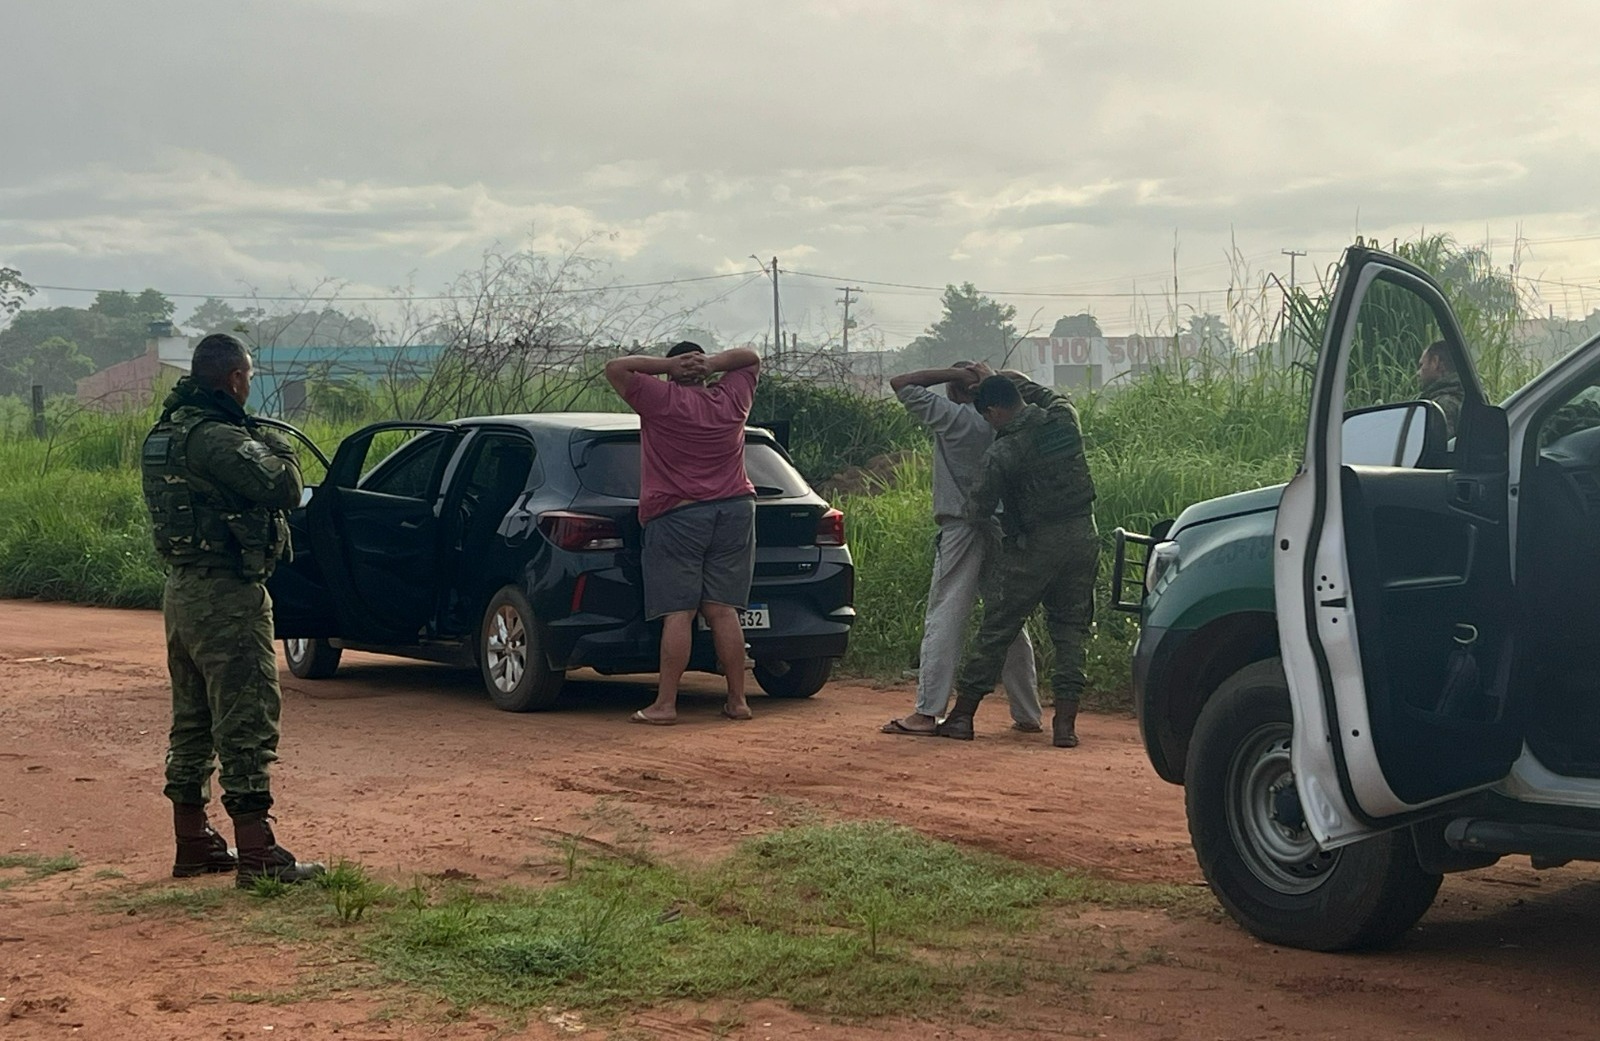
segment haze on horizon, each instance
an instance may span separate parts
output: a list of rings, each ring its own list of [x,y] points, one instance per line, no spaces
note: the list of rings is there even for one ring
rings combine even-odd
[[[820,0],[783,5],[687,0],[612,3],[313,0],[234,4],[24,0],[9,7],[0,48],[0,260],[37,285],[225,296],[284,293],[336,279],[348,296],[405,286],[436,293],[492,246],[557,250],[579,243],[626,282],[750,274],[682,287],[686,300],[709,300],[703,322],[730,337],[761,336],[771,321],[770,287],[752,256],[781,259],[786,322],[822,331],[838,328],[837,285],[863,285],[861,320],[886,347],[904,344],[938,316],[938,286],[969,281],[1017,306],[1021,326],[1088,309],[1113,333],[1161,320],[1176,270],[1181,308],[1221,311],[1229,283],[1288,273],[1287,249],[1299,250],[1298,277],[1315,278],[1358,233],[1386,240],[1443,231],[1512,262],[1555,312],[1579,318],[1600,303],[1600,209],[1595,200],[1600,88],[1592,52],[1600,8],[1575,0],[1528,8],[1474,0],[1439,6],[1371,0],[1332,5],[1164,0],[1135,5],[1025,0],[959,5],[933,0]],[[46,289],[30,305],[87,304],[87,294]]]

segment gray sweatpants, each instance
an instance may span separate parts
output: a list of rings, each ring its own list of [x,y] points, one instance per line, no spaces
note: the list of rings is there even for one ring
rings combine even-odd
[[[990,525],[981,530],[963,521],[941,521],[922,639],[915,711],[927,716],[943,717],[952,692],[972,612],[978,597],[995,593],[998,569],[989,565],[991,555],[1000,553],[998,529]],[[1031,727],[1040,725],[1042,718],[1033,648],[1025,630],[1018,635],[1009,648],[1001,679],[1014,721]]]

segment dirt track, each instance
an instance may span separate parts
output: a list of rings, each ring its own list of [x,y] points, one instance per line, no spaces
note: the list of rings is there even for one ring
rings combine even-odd
[[[836,683],[810,702],[752,701],[759,718],[747,724],[721,720],[712,678],[693,679],[677,728],[627,726],[626,713],[650,700],[649,682],[577,677],[561,711],[516,717],[492,709],[472,673],[350,654],[337,680],[305,683],[285,674],[285,740],[276,778],[280,837],[301,855],[344,856],[400,878],[455,869],[489,880],[528,878],[528,863],[562,833],[607,840],[617,828],[643,828],[658,854],[708,858],[804,809],[847,818],[892,818],[934,835],[1038,863],[1084,867],[1122,879],[1199,883],[1187,841],[1180,792],[1153,776],[1128,719],[1090,716],[1079,725],[1086,743],[1071,753],[1006,729],[1002,704],[986,708],[975,744],[880,736],[875,726],[908,706],[909,690]],[[0,1037],[247,1038],[273,1029],[297,1038],[491,1037],[495,1021],[425,1022],[379,1019],[380,999],[351,993],[286,1005],[244,1005],[227,995],[290,985],[297,971],[293,955],[233,942],[191,921],[109,917],[92,897],[164,879],[170,864],[168,805],[160,797],[167,700],[158,615],[0,601],[0,852],[75,853],[81,869],[0,891]],[[631,1021],[637,1036],[766,1038],[1103,1036],[1117,1038],[1595,1038],[1598,1018],[1600,872],[1584,867],[1534,873],[1523,860],[1447,881],[1438,904],[1397,950],[1373,956],[1321,956],[1261,946],[1225,920],[1147,912],[1091,912],[1084,923],[1113,931],[1129,949],[1157,948],[1165,957],[1129,973],[1097,976],[1090,999],[1071,1008],[1018,997],[1001,1027],[901,1021],[849,1027],[808,1020],[772,1003],[749,1006],[732,1034],[718,1034],[691,1009],[657,1009]],[[558,1037],[557,1028],[538,1022],[517,1037]]]

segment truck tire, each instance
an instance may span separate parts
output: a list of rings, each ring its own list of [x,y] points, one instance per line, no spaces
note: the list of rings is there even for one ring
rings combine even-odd
[[[501,589],[488,603],[479,632],[477,655],[484,684],[494,704],[505,711],[520,712],[547,710],[554,706],[564,681],[565,672],[550,668],[543,645],[542,628],[525,596],[513,585]]]
[[[342,658],[342,649],[332,646],[327,640],[312,638],[291,638],[283,640],[285,659],[292,674],[300,679],[325,679],[334,675]]]
[[[1387,832],[1332,851],[1320,850],[1304,824],[1288,758],[1293,729],[1290,695],[1279,658],[1250,664],[1224,681],[1203,708],[1190,743],[1185,778],[1186,807],[1192,843],[1201,868],[1214,893],[1232,916],[1251,933],[1270,943],[1322,952],[1380,947],[1392,943],[1415,924],[1432,903],[1443,877],[1422,870],[1407,830]]]

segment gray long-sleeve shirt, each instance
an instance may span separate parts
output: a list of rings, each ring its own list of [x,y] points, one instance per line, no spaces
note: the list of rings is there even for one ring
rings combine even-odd
[[[929,429],[935,440],[932,498],[935,522],[963,520],[968,497],[978,482],[983,456],[995,437],[993,429],[972,406],[954,403],[945,395],[921,386],[903,386],[897,392],[897,397],[907,410]]]

